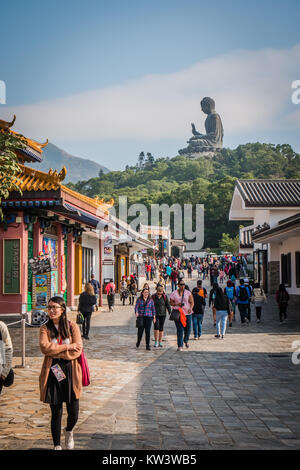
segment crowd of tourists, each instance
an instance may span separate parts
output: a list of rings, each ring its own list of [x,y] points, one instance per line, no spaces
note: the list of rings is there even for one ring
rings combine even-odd
[[[136,274],[131,275],[129,280],[123,277],[120,283],[120,297],[123,305],[127,296],[135,311],[137,332],[136,348],[140,347],[144,332],[146,341],[146,350],[150,351],[151,330],[154,324],[154,348],[163,348],[164,328],[167,317],[174,322],[177,334],[177,350],[182,352],[184,345],[188,350],[191,334],[197,340],[201,339],[203,320],[206,306],[211,307],[216,330],[215,339],[225,339],[227,324],[231,327],[239,310],[241,325],[248,325],[251,320],[251,304],[255,305],[256,321],[261,322],[263,305],[267,302],[265,293],[259,283],[251,284],[247,277],[241,277],[242,270],[238,266],[238,260],[206,260],[170,258],[163,258],[151,264],[151,258],[146,264],[151,267],[147,280],[156,279],[155,293],[151,295],[149,282],[145,283],[139,292]],[[61,296],[52,297],[48,304],[48,321],[40,329],[40,349],[44,355],[44,359],[39,379],[40,391],[40,400],[50,405],[51,421],[51,433],[55,450],[61,450],[61,435],[63,403],[66,403],[67,421],[64,429],[65,445],[67,449],[74,449],[73,429],[79,418],[79,402],[82,392],[82,387],[89,384],[86,362],[84,356],[82,339],[89,339],[91,316],[98,303],[100,284],[92,275],[90,281],[86,285],[79,299],[78,314],[82,316],[82,321],[74,322],[68,320],[66,304]],[[12,360],[13,354],[12,344],[7,326],[0,320],[0,339],[6,354],[0,364],[0,394],[3,386],[10,386],[13,382]],[[276,293],[276,300],[278,304],[280,324],[286,322],[289,295],[282,283]],[[106,287],[109,310],[113,312],[116,287],[112,278]],[[191,290],[184,280],[192,277],[193,269],[203,274],[197,277],[197,286]],[[203,286],[203,281],[209,278],[211,282],[210,293]],[[170,283],[172,292],[169,297],[165,289]],[[82,333],[78,324],[82,322]],[[239,278],[238,286],[235,280]]]

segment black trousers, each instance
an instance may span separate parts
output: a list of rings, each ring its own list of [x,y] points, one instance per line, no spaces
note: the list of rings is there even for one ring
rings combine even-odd
[[[82,326],[83,332],[83,336],[88,336],[90,329],[90,324],[92,312],[88,313],[83,313],[84,318],[84,322]]]
[[[146,346],[150,346],[150,337],[151,327],[153,320],[153,318],[144,316],[144,322],[143,327],[138,328],[137,337],[137,342],[139,345],[143,336],[144,331],[145,329],[146,342]]]
[[[286,302],[282,303],[284,302],[279,302],[279,312],[280,322],[283,321],[283,317],[285,320],[287,317],[287,312],[286,312],[288,304]]]
[[[256,315],[258,320],[262,319],[261,318],[261,314],[262,308],[261,306],[256,306]]]
[[[50,405],[52,415],[51,418],[51,430],[54,446],[59,446],[61,438],[61,425],[63,410],[63,403],[56,405]],[[77,422],[79,413],[79,400],[76,400],[70,403],[66,403],[67,411],[68,415],[67,420],[67,424],[66,431],[72,431]]]

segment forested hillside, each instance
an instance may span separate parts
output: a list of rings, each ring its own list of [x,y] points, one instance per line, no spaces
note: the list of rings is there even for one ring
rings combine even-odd
[[[232,236],[236,235],[239,223],[228,222],[228,215],[234,187],[236,179],[263,178],[279,179],[292,178],[300,179],[300,155],[294,152],[289,145],[277,145],[256,143],[241,145],[233,150],[225,148],[214,158],[203,157],[194,161],[181,155],[174,158],[154,158],[149,152],[145,157],[142,151],[139,157],[137,165],[128,167],[123,171],[114,171],[104,174],[100,171],[99,176],[85,181],[80,181],[75,184],[70,183],[69,186],[77,191],[92,197],[98,195],[106,199],[114,198],[117,204],[119,195],[128,195],[128,205],[135,203],[144,203],[148,208],[152,204],[165,204],[171,205],[175,203],[205,204],[205,246],[213,248],[218,246],[223,232],[228,233]]]

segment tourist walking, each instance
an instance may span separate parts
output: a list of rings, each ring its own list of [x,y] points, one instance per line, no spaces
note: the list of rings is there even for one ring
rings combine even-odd
[[[177,341],[178,351],[182,351],[183,343],[185,344],[186,348],[189,348],[189,340],[191,329],[192,319],[192,315],[194,303],[193,296],[191,292],[185,288],[185,283],[182,279],[178,284],[178,289],[171,294],[170,299],[170,303],[172,307],[176,310],[181,307],[186,317],[186,326],[184,327],[180,321],[180,317],[174,321],[175,323],[177,331]]]
[[[40,328],[40,348],[45,357],[43,363],[39,379],[40,391],[40,401],[50,404],[51,414],[51,432],[54,446],[54,450],[62,450],[61,443],[61,425],[63,410],[63,402],[66,402],[67,412],[67,425],[64,431],[66,449],[74,449],[73,428],[77,422],[79,413],[79,399],[81,395],[82,387],[82,371],[78,359],[82,351],[82,341],[79,327],[76,323],[67,321],[66,310],[66,305],[63,298],[57,296],[50,299],[48,305],[48,313],[49,319],[47,323]]]
[[[190,263],[189,261],[187,267],[188,275],[188,279],[192,279],[192,276],[193,268],[191,260]]]
[[[155,324],[156,320],[156,313],[154,303],[150,295],[150,291],[147,289],[143,289],[140,296],[137,300],[135,307],[135,313],[137,321],[136,325],[138,330],[137,333],[137,339],[136,348],[139,348],[142,337],[145,329],[146,343],[146,350],[151,350],[150,345],[150,337],[152,322]]]
[[[229,327],[232,327],[232,321],[235,321],[236,301],[236,291],[232,281],[230,280],[227,281],[227,285],[224,289],[224,293],[228,298],[230,300],[231,308],[232,309],[231,312],[229,319]]]
[[[284,285],[285,284],[280,284],[278,289],[276,293],[276,300],[278,304],[279,308],[279,315],[280,323],[286,323],[287,317],[287,312],[288,302],[290,299],[290,297]]]
[[[177,287],[177,283],[178,273],[176,269],[177,268],[173,268],[173,269],[170,276],[171,280],[171,285],[172,293]]]
[[[125,303],[125,302],[128,297],[129,293],[128,286],[126,278],[126,276],[122,276],[122,279],[120,283],[120,300],[123,304],[124,307]]]
[[[168,299],[164,291],[162,286],[158,286],[156,292],[152,297],[154,303],[156,314],[156,321],[154,325],[154,334],[155,342],[154,346],[155,348],[159,347],[163,347],[162,340],[164,331],[164,327],[167,311],[171,314],[171,307]]]
[[[255,283],[253,291],[253,302],[255,306],[256,311],[257,323],[261,323],[261,318],[262,308],[263,304],[267,303],[267,299],[264,290],[261,288],[259,283]]]
[[[172,272],[172,268],[169,264],[166,268],[166,272],[167,276],[166,282],[168,285],[168,282],[170,278]]]
[[[95,279],[95,275],[93,273],[89,282],[93,287],[94,288],[94,292],[96,299],[96,309],[98,312],[99,296],[100,289],[101,287],[99,281]]]
[[[248,324],[249,322],[247,315],[248,315],[248,306],[251,296],[250,291],[248,287],[244,285],[244,279],[240,279],[240,284],[236,289],[236,302],[238,306],[240,314],[242,324]]]
[[[110,281],[106,286],[107,301],[108,303],[109,311],[113,311],[114,307],[115,299],[115,295],[116,287],[113,281],[113,279],[110,279]]]
[[[250,295],[248,302],[247,309],[247,317],[250,324],[251,321],[251,303],[253,295],[253,288],[250,283],[248,278],[244,278],[244,285],[249,289]]]
[[[230,302],[228,298],[224,293],[222,288],[218,287],[216,290],[216,296],[214,301],[214,305],[216,310],[216,321],[217,333],[214,337],[224,339],[227,323],[228,317],[231,312],[231,307]]]
[[[137,286],[136,281],[133,275],[131,275],[131,277],[129,287],[129,303],[130,305],[134,305],[135,297],[137,294]]]
[[[214,327],[216,327],[216,309],[214,305],[215,300],[216,296],[216,291],[219,286],[218,287],[218,283],[214,282],[216,283],[213,283],[212,289],[211,289],[209,297],[209,307],[212,307],[213,317]]]
[[[89,336],[91,316],[94,310],[94,306],[96,303],[96,298],[93,287],[90,283],[86,283],[84,292],[80,294],[79,300],[78,311],[82,313],[84,320],[82,327],[83,331],[83,338],[89,341]]]
[[[13,355],[13,348],[11,339],[7,325],[2,321],[0,321],[0,339],[1,351],[2,353],[0,357],[1,361],[0,362],[0,395],[5,381],[11,372]]]
[[[192,292],[194,303],[192,317],[193,324],[194,340],[200,339],[202,332],[202,326],[204,314],[205,305],[206,305],[205,299],[207,296],[206,288],[202,288],[202,281],[198,279],[197,283],[197,287],[194,288]]]

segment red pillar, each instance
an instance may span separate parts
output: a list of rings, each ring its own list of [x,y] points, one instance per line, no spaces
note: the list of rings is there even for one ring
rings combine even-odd
[[[58,269],[58,291],[61,295],[62,293],[62,284],[61,273],[62,261],[62,257],[64,254],[64,241],[62,237],[62,228],[61,224],[57,224],[57,235],[58,239],[57,241]]]
[[[74,296],[75,292],[74,285],[75,274],[74,276],[75,264],[75,244],[73,241],[73,234],[69,234],[67,238],[68,261],[67,262],[67,278],[68,282],[67,289],[67,304],[70,308],[71,307],[75,305]]]
[[[102,251],[103,245],[103,241],[101,237],[99,239],[99,274],[100,292],[99,298],[100,302],[100,306],[103,306],[103,267],[102,263],[103,263]]]
[[[41,231],[39,222],[38,221],[34,224],[33,229],[33,256],[36,257],[38,256],[40,251],[42,251],[43,247],[43,234],[40,233]]]

